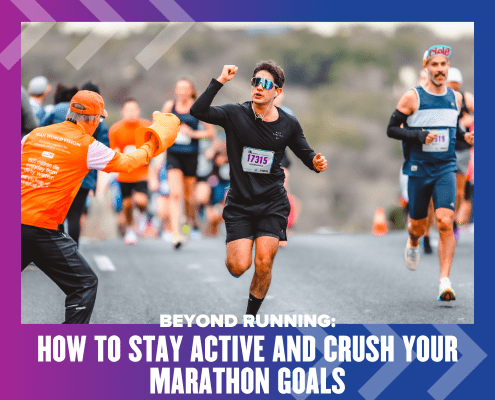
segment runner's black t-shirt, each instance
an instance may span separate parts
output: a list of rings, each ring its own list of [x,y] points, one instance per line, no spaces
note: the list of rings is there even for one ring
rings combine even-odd
[[[284,154],[284,150],[288,146],[301,161],[309,168],[315,171],[312,160],[316,154],[307,143],[300,125],[296,118],[288,114],[278,107],[279,118],[272,122],[267,122],[255,117],[250,100],[242,104],[228,104],[221,106],[210,107],[213,99],[223,85],[214,78],[206,90],[196,101],[191,108],[190,112],[192,116],[202,121],[222,126],[226,131],[227,150],[230,166],[231,185],[230,194],[238,203],[261,203],[285,196],[285,190],[283,186],[285,177],[280,165]],[[260,150],[273,151],[274,155],[270,173],[265,173],[244,172],[242,165],[242,156],[245,147]]]

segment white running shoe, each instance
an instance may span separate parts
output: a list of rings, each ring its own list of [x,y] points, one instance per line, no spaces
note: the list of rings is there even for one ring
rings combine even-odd
[[[172,233],[168,231],[163,231],[161,235],[161,239],[166,242],[169,243],[173,242],[172,241]]]
[[[132,228],[128,228],[126,234],[124,238],[124,243],[127,245],[133,245],[137,244],[138,239],[136,234],[134,230]]]
[[[137,219],[137,226],[138,232],[141,236],[144,233],[147,225],[147,217],[145,213],[139,213],[139,215]]]
[[[419,249],[419,245],[415,247],[412,247],[410,243],[410,239],[407,240],[405,251],[405,264],[408,269],[414,272],[417,268],[419,263],[420,253]]]
[[[181,235],[177,233],[172,233],[171,244],[172,242],[172,247],[177,250],[182,246],[183,242]]]
[[[192,240],[197,240],[202,238],[202,236],[201,232],[197,229],[194,229],[190,231],[189,236]]]
[[[439,294],[437,300],[438,301],[451,301],[456,300],[455,293],[451,286],[451,282],[449,278],[445,277],[440,280],[439,285]]]

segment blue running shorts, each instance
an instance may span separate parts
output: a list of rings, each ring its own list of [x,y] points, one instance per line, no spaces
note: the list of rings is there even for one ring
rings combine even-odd
[[[432,197],[435,210],[439,208],[445,208],[455,210],[456,196],[456,176],[455,172],[449,172],[438,176],[430,177],[417,177],[409,176],[408,185],[409,209],[411,218],[415,220],[423,219],[427,217],[430,200]]]

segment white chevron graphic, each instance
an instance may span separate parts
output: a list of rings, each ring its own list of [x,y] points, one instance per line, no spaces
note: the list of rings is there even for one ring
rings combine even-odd
[[[102,33],[97,33],[93,31],[65,58],[78,70],[102,48],[115,33],[116,32]],[[80,0],[88,9],[97,18],[101,21],[110,22],[120,22],[125,23],[125,21],[105,0]]]
[[[0,54],[0,62],[8,71],[49,31],[55,24],[55,20],[34,0],[11,0],[12,3],[26,16],[28,20],[36,23],[30,23]]]
[[[367,400],[373,400],[377,398],[410,364],[411,363],[406,361],[406,350],[404,346],[402,338],[397,335],[394,330],[387,325],[377,325],[367,324],[363,326],[376,336],[394,336],[394,351],[395,355],[394,362],[387,362],[357,391]],[[412,351],[412,360],[416,359],[416,353]]]
[[[136,60],[147,70],[153,66],[159,60],[193,25],[195,21],[173,0],[149,0],[169,21],[177,21],[177,23],[168,23],[164,29],[136,56]]]
[[[427,392],[436,400],[443,400],[485,359],[487,355],[458,325],[432,325],[443,335],[454,335],[457,339],[457,349],[463,355]]]
[[[323,355],[324,351],[324,340],[328,334],[323,328],[319,327],[307,327],[309,328],[301,327],[296,328],[304,335],[314,336],[315,342],[316,347]],[[310,368],[316,368],[317,370],[321,368],[326,368],[327,377],[331,375],[334,368],[335,368],[342,363],[338,361],[331,362],[327,362],[323,356]],[[310,394],[305,393],[297,394],[292,391],[291,394],[296,400],[305,400]],[[303,386],[307,383],[300,381],[300,385]],[[319,386],[320,388],[323,382],[319,381]],[[320,375],[318,375],[318,379],[320,379]]]
[[[164,29],[136,56],[136,60],[146,69],[149,70],[193,25],[194,23],[168,23]]]
[[[66,58],[74,67],[78,70],[96,54],[108,41],[116,33],[96,33],[96,31],[92,31]]]
[[[123,22],[125,21],[106,1],[102,0],[80,0],[80,2],[84,4],[95,17],[99,20],[103,22]]]

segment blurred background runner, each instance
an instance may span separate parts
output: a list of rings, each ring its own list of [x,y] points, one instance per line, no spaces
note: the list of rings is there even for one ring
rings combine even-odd
[[[130,172],[120,172],[117,178],[120,186],[122,201],[122,230],[125,230],[124,243],[128,245],[133,245],[137,243],[139,233],[143,233],[146,227],[147,221],[148,191],[148,164]],[[122,119],[111,126],[109,133],[110,147],[125,154],[129,154],[142,145],[137,139],[136,134],[139,128],[151,126],[150,121],[140,117],[141,109],[135,98],[128,98],[123,101],[121,112]],[[138,218],[134,226],[134,207],[138,212]]]
[[[191,79],[187,78],[180,78],[175,85],[174,99],[166,102],[162,108],[162,112],[175,114],[181,121],[181,130],[173,146],[168,149],[166,162],[167,170],[167,178],[170,189],[169,203],[170,217],[170,223],[172,234],[172,246],[177,249],[186,241],[188,236],[196,238],[200,235],[194,199],[194,194],[197,181],[197,174],[199,150],[199,138],[213,138],[215,133],[214,126],[204,123],[204,130],[200,130],[200,122],[188,112],[198,96],[196,89]],[[184,205],[186,221],[186,225],[181,227],[182,205]]]

